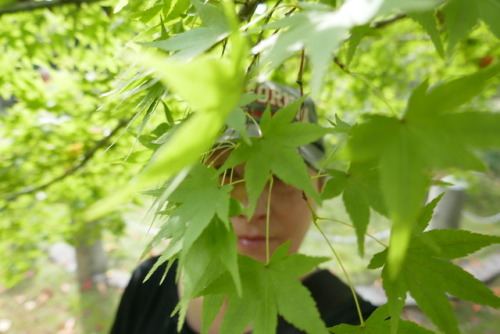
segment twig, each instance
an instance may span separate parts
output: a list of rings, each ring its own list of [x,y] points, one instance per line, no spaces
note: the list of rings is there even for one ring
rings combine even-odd
[[[309,200],[304,192],[302,192],[302,196],[311,213],[314,225],[319,231],[323,237],[337,261],[346,279],[352,295],[353,297],[357,312],[360,322],[360,326],[364,328],[364,320],[357,295],[354,289],[354,286],[347,271],[342,262],[340,257],[336,251],[326,235],[321,227],[319,226],[318,221],[319,218],[312,206]]]
[[[304,94],[303,87],[303,75],[305,60],[305,51],[303,48],[301,54],[301,59],[300,63],[299,70],[296,82],[299,86],[300,92],[300,94],[301,98]]]
[[[300,92],[300,97],[304,97],[303,82],[303,75],[305,60],[305,51],[306,50],[302,49],[301,54],[301,59],[298,73],[296,82],[299,86]],[[304,100],[303,100],[300,107],[299,114],[299,119],[303,119],[304,115]]]
[[[274,12],[282,0],[278,0],[275,4],[274,6],[266,17],[264,21],[264,25],[263,26],[267,25]],[[259,55],[258,53],[254,55],[250,64],[247,69],[247,75],[251,71]],[[259,34],[256,44],[257,45],[261,42],[263,37],[264,29],[262,29]],[[277,32],[276,30],[275,34]]]
[[[381,28],[407,17],[407,15],[405,14],[398,14],[394,16],[387,19],[375,22],[369,26],[372,28],[376,28],[375,29]]]
[[[347,67],[346,65],[341,62],[337,56],[335,56],[334,59],[334,63],[343,71],[348,74],[353,74]]]
[[[266,265],[269,265],[270,261],[270,247],[269,243],[270,227],[270,220],[271,202],[271,198],[274,179],[272,175],[270,177],[269,185],[267,202],[266,215],[266,241],[265,239],[266,245]]]
[[[96,143],[89,151],[85,153],[83,160],[76,165],[72,168],[61,175],[45,183],[35,187],[14,194],[4,199],[8,202],[14,201],[21,196],[33,193],[44,189],[58,182],[63,180],[67,177],[73,174],[86,165],[94,156],[97,151],[105,146],[114,135],[122,128],[128,123],[128,120],[121,119],[115,128],[111,132],[109,135],[103,138]]]
[[[387,26],[388,25],[408,17],[406,14],[398,14],[394,16],[387,19],[375,22],[370,25],[371,28],[375,29],[379,29]],[[334,59],[334,63],[343,71],[348,74],[352,74],[354,73],[350,72],[346,65],[341,62],[340,62],[339,58],[335,56]],[[344,44],[346,42],[350,39],[348,38],[343,41]]]
[[[250,20],[254,13],[257,7],[263,0],[247,0],[243,5],[238,13],[238,17],[240,21],[250,21]]]
[[[3,7],[0,7],[0,16],[6,14],[10,14],[22,12],[38,10],[39,9],[50,8],[72,4],[93,3],[103,1],[101,0],[57,0],[53,1],[38,1],[18,2],[12,5],[7,6]]]

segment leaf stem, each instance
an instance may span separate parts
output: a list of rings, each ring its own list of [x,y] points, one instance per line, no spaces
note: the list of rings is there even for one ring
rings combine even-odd
[[[271,198],[272,190],[274,179],[272,175],[270,177],[269,185],[267,202],[266,215],[266,241],[265,239],[266,245],[266,265],[268,265],[270,261],[270,251],[269,242],[270,222],[270,212]]]
[[[348,136],[345,136],[339,140],[328,153],[325,160],[323,161],[330,161],[335,154],[339,151],[339,149],[344,143],[347,137]],[[313,178],[319,178],[324,176],[328,176],[328,174],[321,174],[322,171],[323,173],[323,167],[325,166],[322,166],[318,172]]]
[[[315,211],[312,207],[309,200],[303,192],[303,197],[313,217],[313,223],[319,231],[323,237],[333,254],[339,264],[344,275],[345,276],[352,294],[356,307],[360,322],[360,326],[363,327],[365,326],[364,321],[359,303],[356,292],[355,293],[354,286],[349,275],[342,262],[338,254],[335,250],[322,229],[318,223],[318,219],[321,219],[317,215]]]
[[[80,5],[83,3],[88,3],[101,2],[102,0],[58,0],[54,1],[35,1],[23,2],[19,3],[19,2],[0,8],[0,15],[17,13],[21,12],[32,11],[40,9],[51,8],[61,6],[74,4],[76,5]]]
[[[304,94],[303,87],[303,74],[305,62],[305,51],[306,50],[302,49],[301,54],[301,59],[298,73],[296,82],[299,86],[300,90],[300,94],[301,98]]]
[[[316,216],[316,219],[319,220],[324,220],[334,222],[336,222],[352,228],[355,229],[355,228],[353,225],[343,221],[337,219],[321,217]],[[386,248],[389,246],[387,245],[379,239],[367,232],[365,232],[366,237],[367,236],[378,243],[382,246]]]
[[[319,225],[317,221],[317,217],[315,217],[314,216],[313,223],[322,235],[339,264],[343,273],[345,276],[352,294],[353,296],[356,307],[360,322],[360,326],[363,327],[365,326],[364,321],[359,302],[356,292],[355,292],[353,284],[347,272],[347,271],[343,265],[341,260],[338,254],[335,250],[322,229]]]

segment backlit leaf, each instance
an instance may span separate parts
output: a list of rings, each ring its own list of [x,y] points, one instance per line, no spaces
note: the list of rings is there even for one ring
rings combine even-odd
[[[386,261],[386,265],[382,271],[383,285],[387,295],[389,309],[392,317],[396,316],[400,313],[407,291],[411,294],[419,306],[444,333],[458,333],[458,326],[446,292],[459,298],[495,307],[500,307],[500,299],[486,286],[461,268],[447,260],[460,257],[495,243],[500,243],[500,237],[483,235],[460,230],[432,230],[419,233],[411,241],[407,256],[401,269],[401,274],[397,280],[391,280],[387,265],[391,265],[386,260],[386,250],[375,255],[370,262],[369,268],[378,268]],[[428,208],[422,210],[421,217],[429,217],[428,211],[436,202],[428,204]],[[395,323],[391,329],[397,328],[399,334],[399,325]],[[392,318],[392,322],[399,323],[398,318]]]
[[[408,15],[415,21],[421,25],[429,35],[439,55],[444,59],[445,53],[442,41],[440,35],[434,11],[430,11],[426,12],[412,13]]]
[[[500,14],[500,2],[497,0],[479,0],[475,1],[461,0],[452,0],[443,9],[445,20],[445,24],[448,34],[448,52],[451,53],[457,43],[465,38],[467,34],[478,22],[478,20],[483,20],[490,28],[493,33],[500,39],[500,25],[497,19]]]
[[[402,119],[384,116],[368,116],[365,122],[352,128],[352,136],[348,141],[353,159],[365,160],[378,159],[380,166],[380,186],[384,201],[393,224],[388,257],[390,272],[394,280],[404,259],[414,225],[417,220],[419,211],[425,199],[430,177],[425,171],[434,168],[449,168],[456,167],[467,169],[484,170],[484,165],[469,149],[474,146],[498,147],[500,143],[495,133],[500,120],[496,114],[452,113],[454,109],[465,103],[480,92],[485,83],[500,71],[500,65],[445,83],[440,84],[427,91],[426,81],[415,89],[409,101],[406,113]],[[465,124],[474,117],[478,117],[478,123]],[[375,143],[366,146],[373,138],[378,138]],[[463,130],[467,135],[462,134]]]
[[[412,248],[417,249],[421,238],[423,243],[427,241],[438,247],[437,251],[433,253],[437,256],[444,259],[455,259],[469,255],[484,247],[494,244],[500,243],[500,236],[488,235],[475,233],[464,230],[446,229],[437,229],[425,232],[415,240],[415,244]]]
[[[251,138],[251,145],[242,142],[231,154],[224,164],[221,169],[233,167],[246,161],[245,170],[246,187],[248,198],[248,216],[252,215],[259,197],[273,174],[286,183],[302,190],[316,201],[320,200],[319,194],[313,185],[306,164],[297,149],[298,146],[305,145],[323,136],[327,131],[326,129],[314,124],[291,122],[298,110],[301,103],[300,99],[280,110],[271,117],[269,112],[264,113],[261,122],[262,138]]]
[[[290,255],[286,254],[289,245],[285,244],[278,248],[269,264],[265,264],[245,256],[240,256],[239,261],[242,284],[242,296],[238,297],[233,294],[229,295],[226,312],[221,328],[221,333],[227,333],[242,332],[251,320],[254,319],[254,332],[265,333],[271,333],[276,331],[278,313],[282,315],[285,319],[298,328],[308,333],[327,333],[310,293],[298,280],[298,276],[308,272],[321,262],[327,260],[323,258],[315,258],[294,254]],[[229,277],[225,276],[217,280],[203,292],[207,294],[220,293],[231,288],[232,284],[228,281]]]
[[[220,59],[209,56],[200,57],[188,63],[174,61],[162,59],[159,55],[145,55],[137,56],[137,61],[149,68],[156,70],[163,81],[175,92],[186,100],[197,112],[179,127],[169,140],[158,149],[148,165],[137,179],[122,189],[119,193],[100,201],[88,208],[85,214],[87,219],[92,220],[100,217],[118,204],[123,202],[139,189],[149,187],[160,181],[166,180],[178,173],[200,159],[201,155],[209,150],[212,146],[227,117],[237,104],[243,91],[243,58],[246,53],[246,45],[241,36],[234,34],[229,38],[235,50],[226,58]]]
[[[366,320],[364,326],[356,326],[344,324],[338,325],[330,328],[331,333],[338,334],[386,334],[390,332],[391,328],[390,326],[391,322],[388,320],[389,314],[386,306],[381,306]],[[433,332],[412,322],[409,321],[399,320],[398,334],[432,334]]]

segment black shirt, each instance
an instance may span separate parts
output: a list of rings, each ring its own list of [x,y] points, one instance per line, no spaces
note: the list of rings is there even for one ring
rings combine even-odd
[[[117,313],[114,324],[110,334],[172,334],[177,333],[178,314],[169,317],[179,301],[178,290],[175,280],[176,274],[176,263],[174,263],[161,284],[165,269],[165,264],[158,268],[146,282],[142,283],[157,258],[153,258],[144,262],[134,271],[129,283],[124,292]],[[348,286],[327,270],[319,270],[314,272],[301,283],[309,289],[323,320],[328,327],[342,323],[353,324],[360,324],[352,294]],[[297,329],[280,317],[278,321],[277,334],[295,334],[304,333]],[[375,310],[375,306],[365,301],[358,296],[362,312],[365,319]],[[185,323],[180,334],[197,334]]]

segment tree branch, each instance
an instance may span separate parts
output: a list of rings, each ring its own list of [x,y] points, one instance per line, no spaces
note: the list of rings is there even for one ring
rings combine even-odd
[[[38,10],[39,9],[50,8],[72,4],[90,3],[99,2],[103,0],[56,0],[54,1],[38,1],[18,2],[14,4],[3,7],[0,7],[0,16],[6,14],[10,14],[22,12]]]
[[[14,201],[21,196],[29,194],[40,191],[47,188],[53,184],[63,180],[67,177],[73,174],[86,165],[94,156],[97,151],[105,146],[114,135],[130,121],[121,119],[115,128],[111,132],[109,135],[103,138],[96,143],[90,150],[86,152],[83,159],[77,164],[63,174],[45,183],[35,187],[13,194],[4,199],[8,202]]]
[[[243,5],[238,13],[238,17],[240,21],[249,21],[253,15],[259,3],[263,2],[265,0],[247,0]]]
[[[405,14],[398,14],[394,16],[387,19],[375,22],[371,24],[371,28],[375,28],[375,29],[384,27],[388,25],[398,21],[402,19],[407,17],[407,15]]]
[[[405,14],[398,14],[384,20],[377,21],[372,23],[370,26],[373,29],[379,29],[396,22],[400,20],[409,17]],[[348,74],[353,74],[353,73],[349,71],[348,67],[340,61],[338,57],[334,56],[334,63],[343,71]],[[350,39],[348,38],[343,41],[344,44],[346,42]]]

